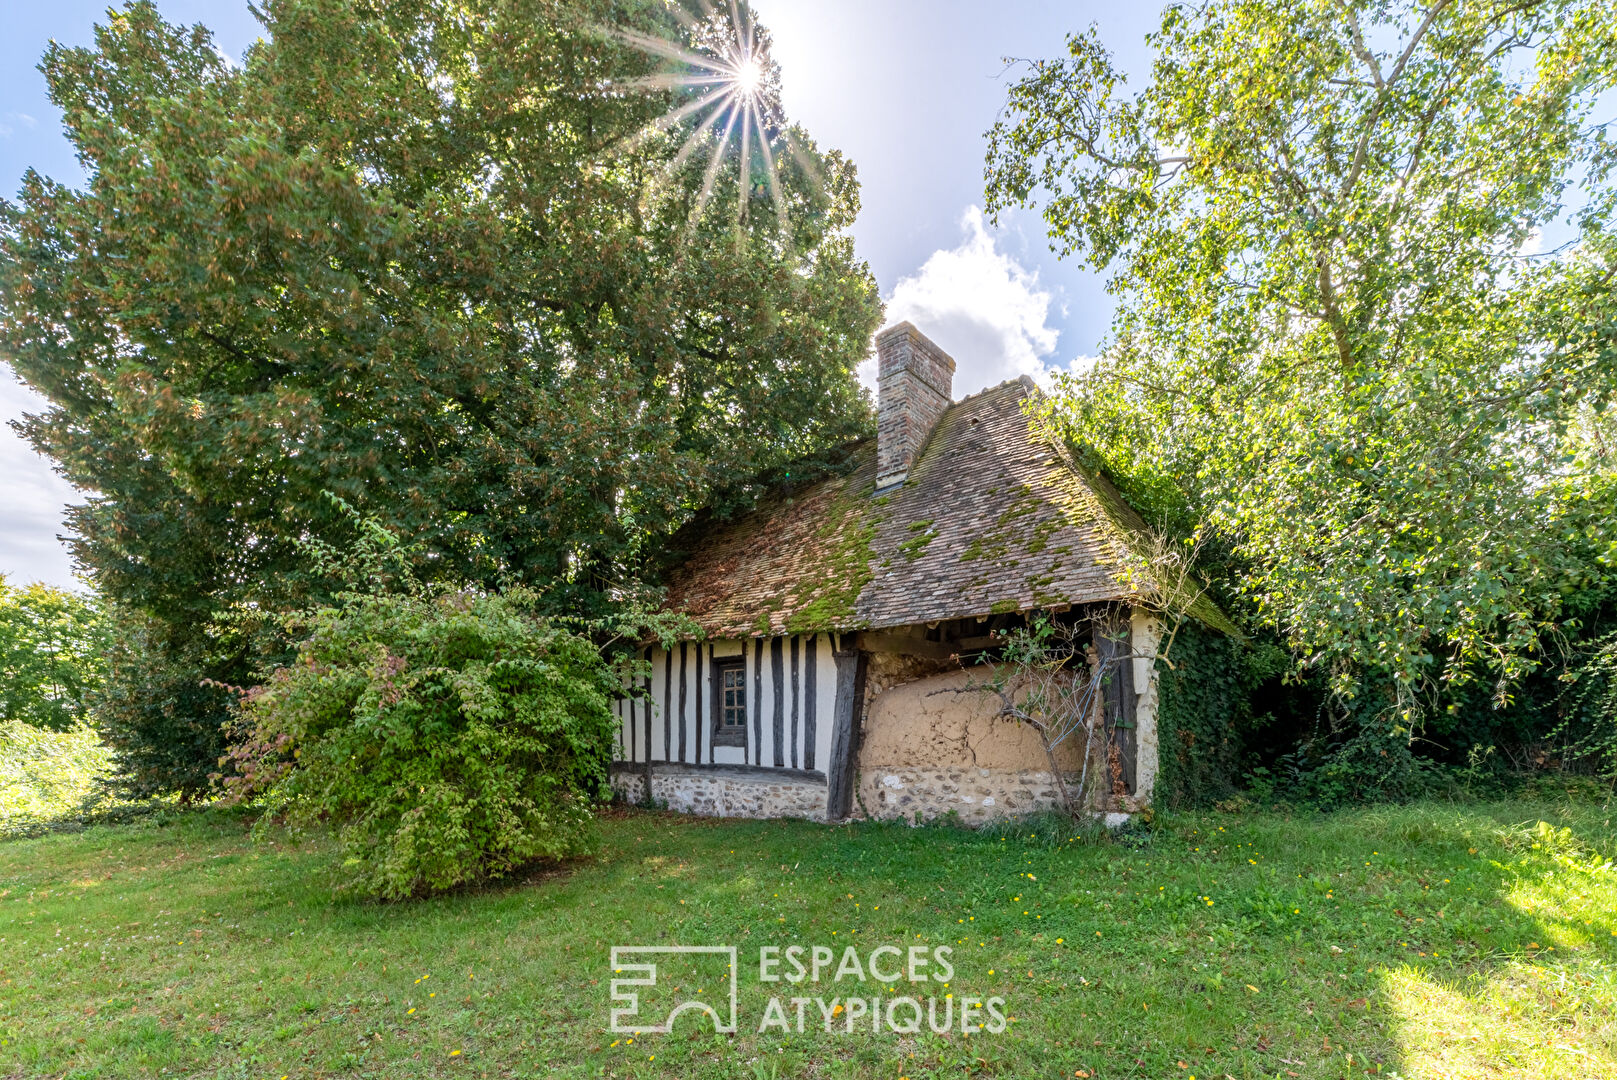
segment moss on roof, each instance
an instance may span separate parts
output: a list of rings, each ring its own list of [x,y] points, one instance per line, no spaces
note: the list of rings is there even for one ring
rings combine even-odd
[[[792,494],[781,493],[732,523],[698,526],[681,540],[691,555],[671,576],[667,604],[692,616],[711,637],[745,637],[797,632],[872,629],[1053,606],[1131,599],[1126,568],[1143,549],[1144,524],[1104,477],[1090,477],[1032,430],[1022,405],[1036,390],[1026,378],[999,385],[955,404],[944,414],[903,486],[874,495],[874,439],[855,449],[851,471]]]

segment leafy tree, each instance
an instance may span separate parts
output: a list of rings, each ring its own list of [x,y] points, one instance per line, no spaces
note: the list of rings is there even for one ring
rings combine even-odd
[[[1045,417],[1058,432],[1100,457],[1148,513],[1188,529],[1211,524],[1237,560],[1240,587],[1261,621],[1282,631],[1308,669],[1329,673],[1339,699],[1382,719],[1418,717],[1435,688],[1487,672],[1503,688],[1542,661],[1545,640],[1566,632],[1564,598],[1609,573],[1590,553],[1610,548],[1610,456],[1575,452],[1568,436],[1605,412],[1617,383],[1617,254],[1610,229],[1612,144],[1591,111],[1617,78],[1617,8],[1590,0],[1395,3],[1360,0],[1218,0],[1164,11],[1148,85],[1132,95],[1094,32],[1070,36],[1065,59],[1032,63],[990,135],[987,181],[992,208],[1040,207],[1055,249],[1107,270],[1120,305],[1106,359],[1064,382]],[[1544,251],[1541,236],[1571,237]]]
[[[113,788],[123,796],[139,799],[175,793],[187,801],[207,796],[219,759],[228,749],[223,728],[233,699],[214,676],[242,668],[244,650],[230,648],[235,642],[195,628],[174,628],[152,617],[127,609],[114,612],[105,683],[92,705],[92,723],[114,753]]]
[[[211,630],[220,612],[243,604],[281,612],[330,594],[332,587],[300,559],[299,538],[346,539],[344,518],[317,494],[328,490],[422,546],[421,574],[468,584],[539,583],[554,607],[595,612],[640,575],[654,546],[719,487],[866,432],[871,417],[853,374],[880,314],[875,285],[845,233],[859,206],[853,166],[779,121],[767,125],[768,144],[706,160],[680,148],[719,137],[696,113],[653,124],[695,94],[645,42],[677,40],[694,15],[661,0],[267,1],[257,8],[267,33],[235,66],[218,53],[205,29],[170,26],[146,0],[111,13],[91,49],[53,45],[41,65],[89,177],[81,191],[29,172],[18,201],[0,205],[0,351],[52,407],[21,427],[90,498],[71,513],[76,555],[108,599],[137,619],[159,665],[191,669],[160,683],[175,691],[203,675],[243,682],[263,639]],[[763,186],[772,172],[786,213],[739,214],[732,199],[701,200],[701,191]],[[139,735],[148,702],[135,666],[121,692],[130,735],[162,753],[167,735]],[[216,732],[221,713],[182,715],[163,705],[162,716]]]
[[[97,600],[40,583],[11,587],[0,574],[0,722],[18,721],[43,730],[66,731],[87,720],[91,700],[105,676],[109,634],[103,611]]]
[[[20,721],[0,721],[0,839],[41,832],[76,818],[80,820],[108,808],[101,786],[111,767],[110,750],[91,727],[80,725],[65,731],[46,730]]]

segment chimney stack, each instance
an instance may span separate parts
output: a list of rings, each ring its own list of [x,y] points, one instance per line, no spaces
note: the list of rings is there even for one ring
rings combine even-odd
[[[876,486],[878,492],[903,482],[936,422],[950,406],[955,361],[906,320],[876,335],[879,364],[878,395],[878,432]]]

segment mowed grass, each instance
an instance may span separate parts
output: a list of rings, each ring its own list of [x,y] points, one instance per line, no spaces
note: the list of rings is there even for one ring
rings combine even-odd
[[[492,888],[392,906],[332,898],[327,841],[286,837],[254,843],[245,818],[210,812],[0,845],[0,1076],[309,1076],[1046,1077],[1617,1077],[1617,842],[1610,811],[1595,803],[1430,804],[1312,816],[1209,814],[1161,819],[1148,838],[1069,837],[1031,826],[977,833],[946,828],[697,820],[646,812],[616,812],[603,820],[600,856]],[[607,1031],[613,944],[734,944],[740,952],[740,1032],[720,1037],[705,1017],[687,1014],[670,1034],[631,1038]],[[867,997],[890,993],[1004,999],[1011,1020],[1002,1034],[902,1034],[826,1028],[813,1005],[803,1032],[757,1031],[768,996]],[[952,946],[954,977],[943,986],[822,981],[814,987],[759,983],[756,949],[766,945]]]

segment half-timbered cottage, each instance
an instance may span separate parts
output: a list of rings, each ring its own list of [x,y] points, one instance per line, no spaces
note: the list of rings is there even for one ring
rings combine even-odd
[[[955,362],[909,323],[879,334],[878,436],[854,449],[846,471],[799,490],[777,492],[740,520],[694,528],[682,539],[691,556],[672,575],[667,602],[699,623],[703,638],[647,651],[651,673],[643,694],[620,701],[620,759],[613,767],[614,784],[627,799],[719,816],[796,816],[833,821],[860,815],[923,820],[952,812],[970,823],[1045,809],[1058,803],[1049,759],[1033,730],[1001,719],[973,661],[992,661],[1001,633],[1037,612],[1093,623],[1093,658],[1125,655],[1103,696],[1111,744],[1101,749],[1109,780],[1094,808],[1128,812],[1150,803],[1156,770],[1156,620],[1138,601],[1144,525],[1104,476],[1090,474],[1031,428],[1024,406],[1037,389],[1025,376],[954,403],[950,394]],[[1083,767],[1076,741],[1058,762],[1065,771]]]

